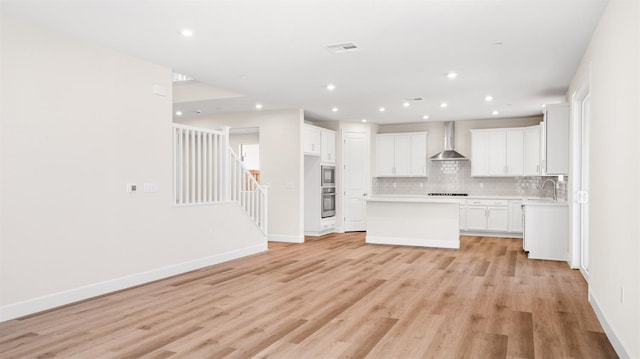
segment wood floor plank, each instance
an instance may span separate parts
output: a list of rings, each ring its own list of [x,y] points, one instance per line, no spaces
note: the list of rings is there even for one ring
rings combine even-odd
[[[307,237],[304,244],[270,243],[268,252],[224,263],[36,314],[0,323],[0,358],[62,357],[67,358],[308,358],[548,358],[563,357],[586,358],[617,358],[587,299],[587,286],[580,274],[561,262],[529,260],[523,251],[520,238],[462,237],[459,250],[365,244],[363,232]]]

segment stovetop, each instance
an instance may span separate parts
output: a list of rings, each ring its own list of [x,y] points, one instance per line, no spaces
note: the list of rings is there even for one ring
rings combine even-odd
[[[450,196],[454,197],[461,196],[468,196],[468,194],[466,193],[428,193],[428,196]]]

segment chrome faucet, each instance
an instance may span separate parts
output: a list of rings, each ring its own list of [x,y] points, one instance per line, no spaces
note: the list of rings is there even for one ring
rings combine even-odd
[[[556,201],[557,201],[557,182],[550,178],[547,179],[546,178],[538,188],[539,190],[543,189],[545,184],[549,182],[553,183],[553,200]]]

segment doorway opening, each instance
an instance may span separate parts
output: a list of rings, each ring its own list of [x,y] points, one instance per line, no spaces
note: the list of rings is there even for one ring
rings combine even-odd
[[[260,144],[259,127],[249,127],[247,128],[230,128],[229,142],[232,149],[237,152],[238,157],[253,176],[259,184],[260,182]]]

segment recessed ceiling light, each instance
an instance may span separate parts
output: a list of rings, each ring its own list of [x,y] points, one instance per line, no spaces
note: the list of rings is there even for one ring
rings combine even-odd
[[[336,86],[333,84],[328,84],[326,87],[326,88],[328,91],[332,91],[335,90]]]
[[[448,105],[446,102],[442,102],[440,105],[441,108],[445,108],[449,106]]]
[[[332,110],[334,112],[338,112],[338,108],[337,107],[333,107]]]
[[[494,98],[490,95],[486,95],[485,97],[485,101],[487,102],[491,102],[493,99]]]
[[[180,111],[176,111],[175,114],[177,116],[182,116],[182,112]]]
[[[494,116],[499,114],[499,111],[495,110],[492,112],[492,116],[493,114]]]
[[[182,36],[188,38],[193,36],[193,31],[190,29],[184,29],[180,32]]]
[[[409,107],[410,106],[410,102],[406,101],[403,103],[404,108],[405,107]]]
[[[455,72],[450,72],[448,73],[447,74],[447,78],[452,79],[454,79],[459,75]]]
[[[495,46],[501,46],[504,44],[501,42],[496,42],[492,44]]]
[[[255,105],[255,108],[259,110],[263,108],[263,105],[259,103]]]
[[[361,121],[362,123],[366,123],[367,121],[367,119],[362,119]]]
[[[246,74],[242,74],[238,76],[243,79],[249,78],[248,77],[248,75]]]
[[[429,116],[428,115],[424,115],[423,118],[425,120],[429,119]]]
[[[544,107],[542,108],[546,107],[546,104],[541,104],[541,107]]]
[[[385,110],[385,108],[384,107],[380,107],[379,110],[380,112],[384,112]]]

